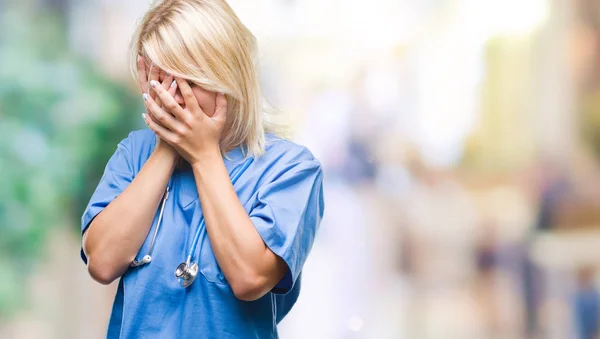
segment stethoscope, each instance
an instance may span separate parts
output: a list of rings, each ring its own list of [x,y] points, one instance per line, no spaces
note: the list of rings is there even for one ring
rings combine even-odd
[[[186,261],[179,264],[175,271],[175,276],[178,280],[179,284],[184,288],[190,286],[196,278],[198,271],[198,266],[197,262],[192,262],[198,242],[202,233],[205,231],[205,221],[203,216],[202,216],[191,245],[188,250]],[[140,261],[135,260],[129,265],[132,267],[138,267],[150,263],[152,260],[152,254],[160,227],[162,223],[162,220],[165,204],[169,196],[169,191],[172,184],[172,177],[171,177],[167,186],[161,202],[159,216],[157,222],[157,226],[154,232],[153,237],[148,252]],[[238,170],[231,177],[232,184],[235,185],[236,182],[242,174],[249,166],[253,160],[253,158],[248,158]]]

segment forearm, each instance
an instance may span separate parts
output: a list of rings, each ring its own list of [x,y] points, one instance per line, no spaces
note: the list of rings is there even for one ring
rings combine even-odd
[[[173,170],[176,158],[167,152],[158,149],[152,154],[143,167],[126,189],[105,208],[93,221],[84,235],[83,248],[88,258],[88,269],[93,278],[102,283],[109,283],[123,274],[136,255],[146,239],[165,188]]]
[[[263,295],[271,289],[283,276],[287,267],[265,244],[239,200],[230,179],[220,154],[216,153],[207,156],[202,160],[193,165],[194,174],[208,233],[212,248],[218,263],[234,292],[241,299],[251,300]]]

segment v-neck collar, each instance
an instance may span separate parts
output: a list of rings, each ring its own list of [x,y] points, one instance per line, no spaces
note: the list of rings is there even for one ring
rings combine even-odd
[[[191,203],[195,202],[199,198],[192,167],[186,162],[184,167],[176,168],[174,173],[176,186],[177,184],[182,193],[180,196],[181,207],[185,209],[189,207]],[[247,159],[241,147],[239,146],[234,148],[225,154],[222,159],[230,176],[231,176],[232,172]]]

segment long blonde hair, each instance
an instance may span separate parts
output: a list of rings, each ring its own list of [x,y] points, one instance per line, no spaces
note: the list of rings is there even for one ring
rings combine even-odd
[[[269,112],[263,110],[261,94],[255,62],[256,46],[255,37],[242,23],[227,3],[223,0],[165,0],[156,2],[143,18],[132,38],[130,61],[132,72],[135,77],[137,70],[136,64],[138,56],[143,56],[162,69],[176,76],[187,79],[207,90],[225,93],[228,102],[227,133],[220,142],[223,152],[240,145],[248,155],[255,156],[262,154],[265,147],[265,133],[272,133],[283,136],[287,127]]]

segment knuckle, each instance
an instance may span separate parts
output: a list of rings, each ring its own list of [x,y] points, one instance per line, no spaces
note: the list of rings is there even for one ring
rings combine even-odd
[[[160,122],[164,122],[165,118],[166,117],[162,114],[158,113],[154,113],[155,118]]]
[[[176,109],[178,106],[177,104],[171,101],[165,104],[165,108],[166,107],[170,110],[172,111]]]

